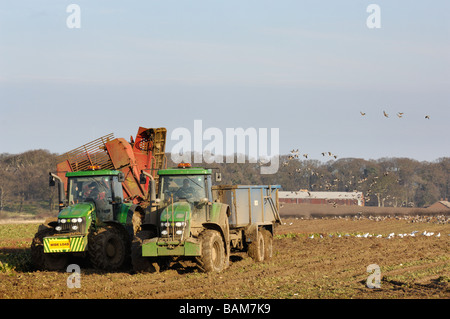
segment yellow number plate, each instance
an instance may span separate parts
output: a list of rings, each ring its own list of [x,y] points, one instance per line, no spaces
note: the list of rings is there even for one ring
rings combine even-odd
[[[70,250],[70,240],[68,239],[51,239],[50,241],[49,239],[48,245],[49,251],[53,251]]]

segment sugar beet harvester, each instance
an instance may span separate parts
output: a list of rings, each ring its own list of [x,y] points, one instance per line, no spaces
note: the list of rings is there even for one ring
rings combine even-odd
[[[153,178],[157,178],[157,171],[165,165],[166,128],[153,129],[140,127],[136,137],[128,142],[122,138],[114,138],[112,134],[100,138],[60,156],[57,165],[57,174],[50,173],[50,186],[58,184],[60,210],[57,218],[51,218],[39,227],[31,245],[32,261],[36,268],[50,270],[65,269],[71,256],[88,257],[94,267],[107,270],[116,270],[121,268],[130,257],[132,237],[139,229],[144,217],[146,207],[150,204],[149,183],[139,184],[140,171],[145,171]]]
[[[158,170],[159,182],[158,195],[153,208],[148,210],[140,231],[135,236],[132,246],[132,262],[135,272],[152,271],[169,266],[174,261],[184,261],[189,260],[196,263],[204,272],[220,272],[228,266],[231,250],[246,251],[256,262],[272,258],[272,244],[274,228],[281,221],[278,211],[278,193],[279,185],[220,185],[212,186],[212,169],[192,168],[189,164],[182,163],[176,168]],[[141,176],[141,182],[147,183],[145,176]]]

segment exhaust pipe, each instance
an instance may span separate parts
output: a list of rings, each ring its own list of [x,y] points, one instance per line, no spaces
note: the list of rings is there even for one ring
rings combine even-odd
[[[142,170],[141,172],[140,181],[141,184],[145,184],[146,180],[146,176],[150,177],[150,185],[149,183],[150,191],[150,200],[152,203],[155,202],[156,198],[156,190],[155,192],[156,184],[154,178],[151,174]]]

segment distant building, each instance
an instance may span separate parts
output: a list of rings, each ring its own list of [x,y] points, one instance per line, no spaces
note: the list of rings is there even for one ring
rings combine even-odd
[[[279,191],[279,202],[282,203],[305,204],[324,204],[343,205],[364,206],[364,198],[362,192],[323,192],[313,191],[302,190],[298,191]]]
[[[446,200],[442,200],[435,203],[428,207],[428,209],[435,210],[450,210],[450,202]]]

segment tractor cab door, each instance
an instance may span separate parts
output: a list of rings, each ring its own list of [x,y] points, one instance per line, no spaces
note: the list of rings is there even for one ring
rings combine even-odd
[[[73,204],[81,202],[91,202],[95,203],[96,211],[96,216],[99,221],[112,221],[114,216],[113,198],[115,192],[114,187],[114,179],[117,183],[117,176],[90,176],[88,177],[77,177],[69,179],[69,203]]]

